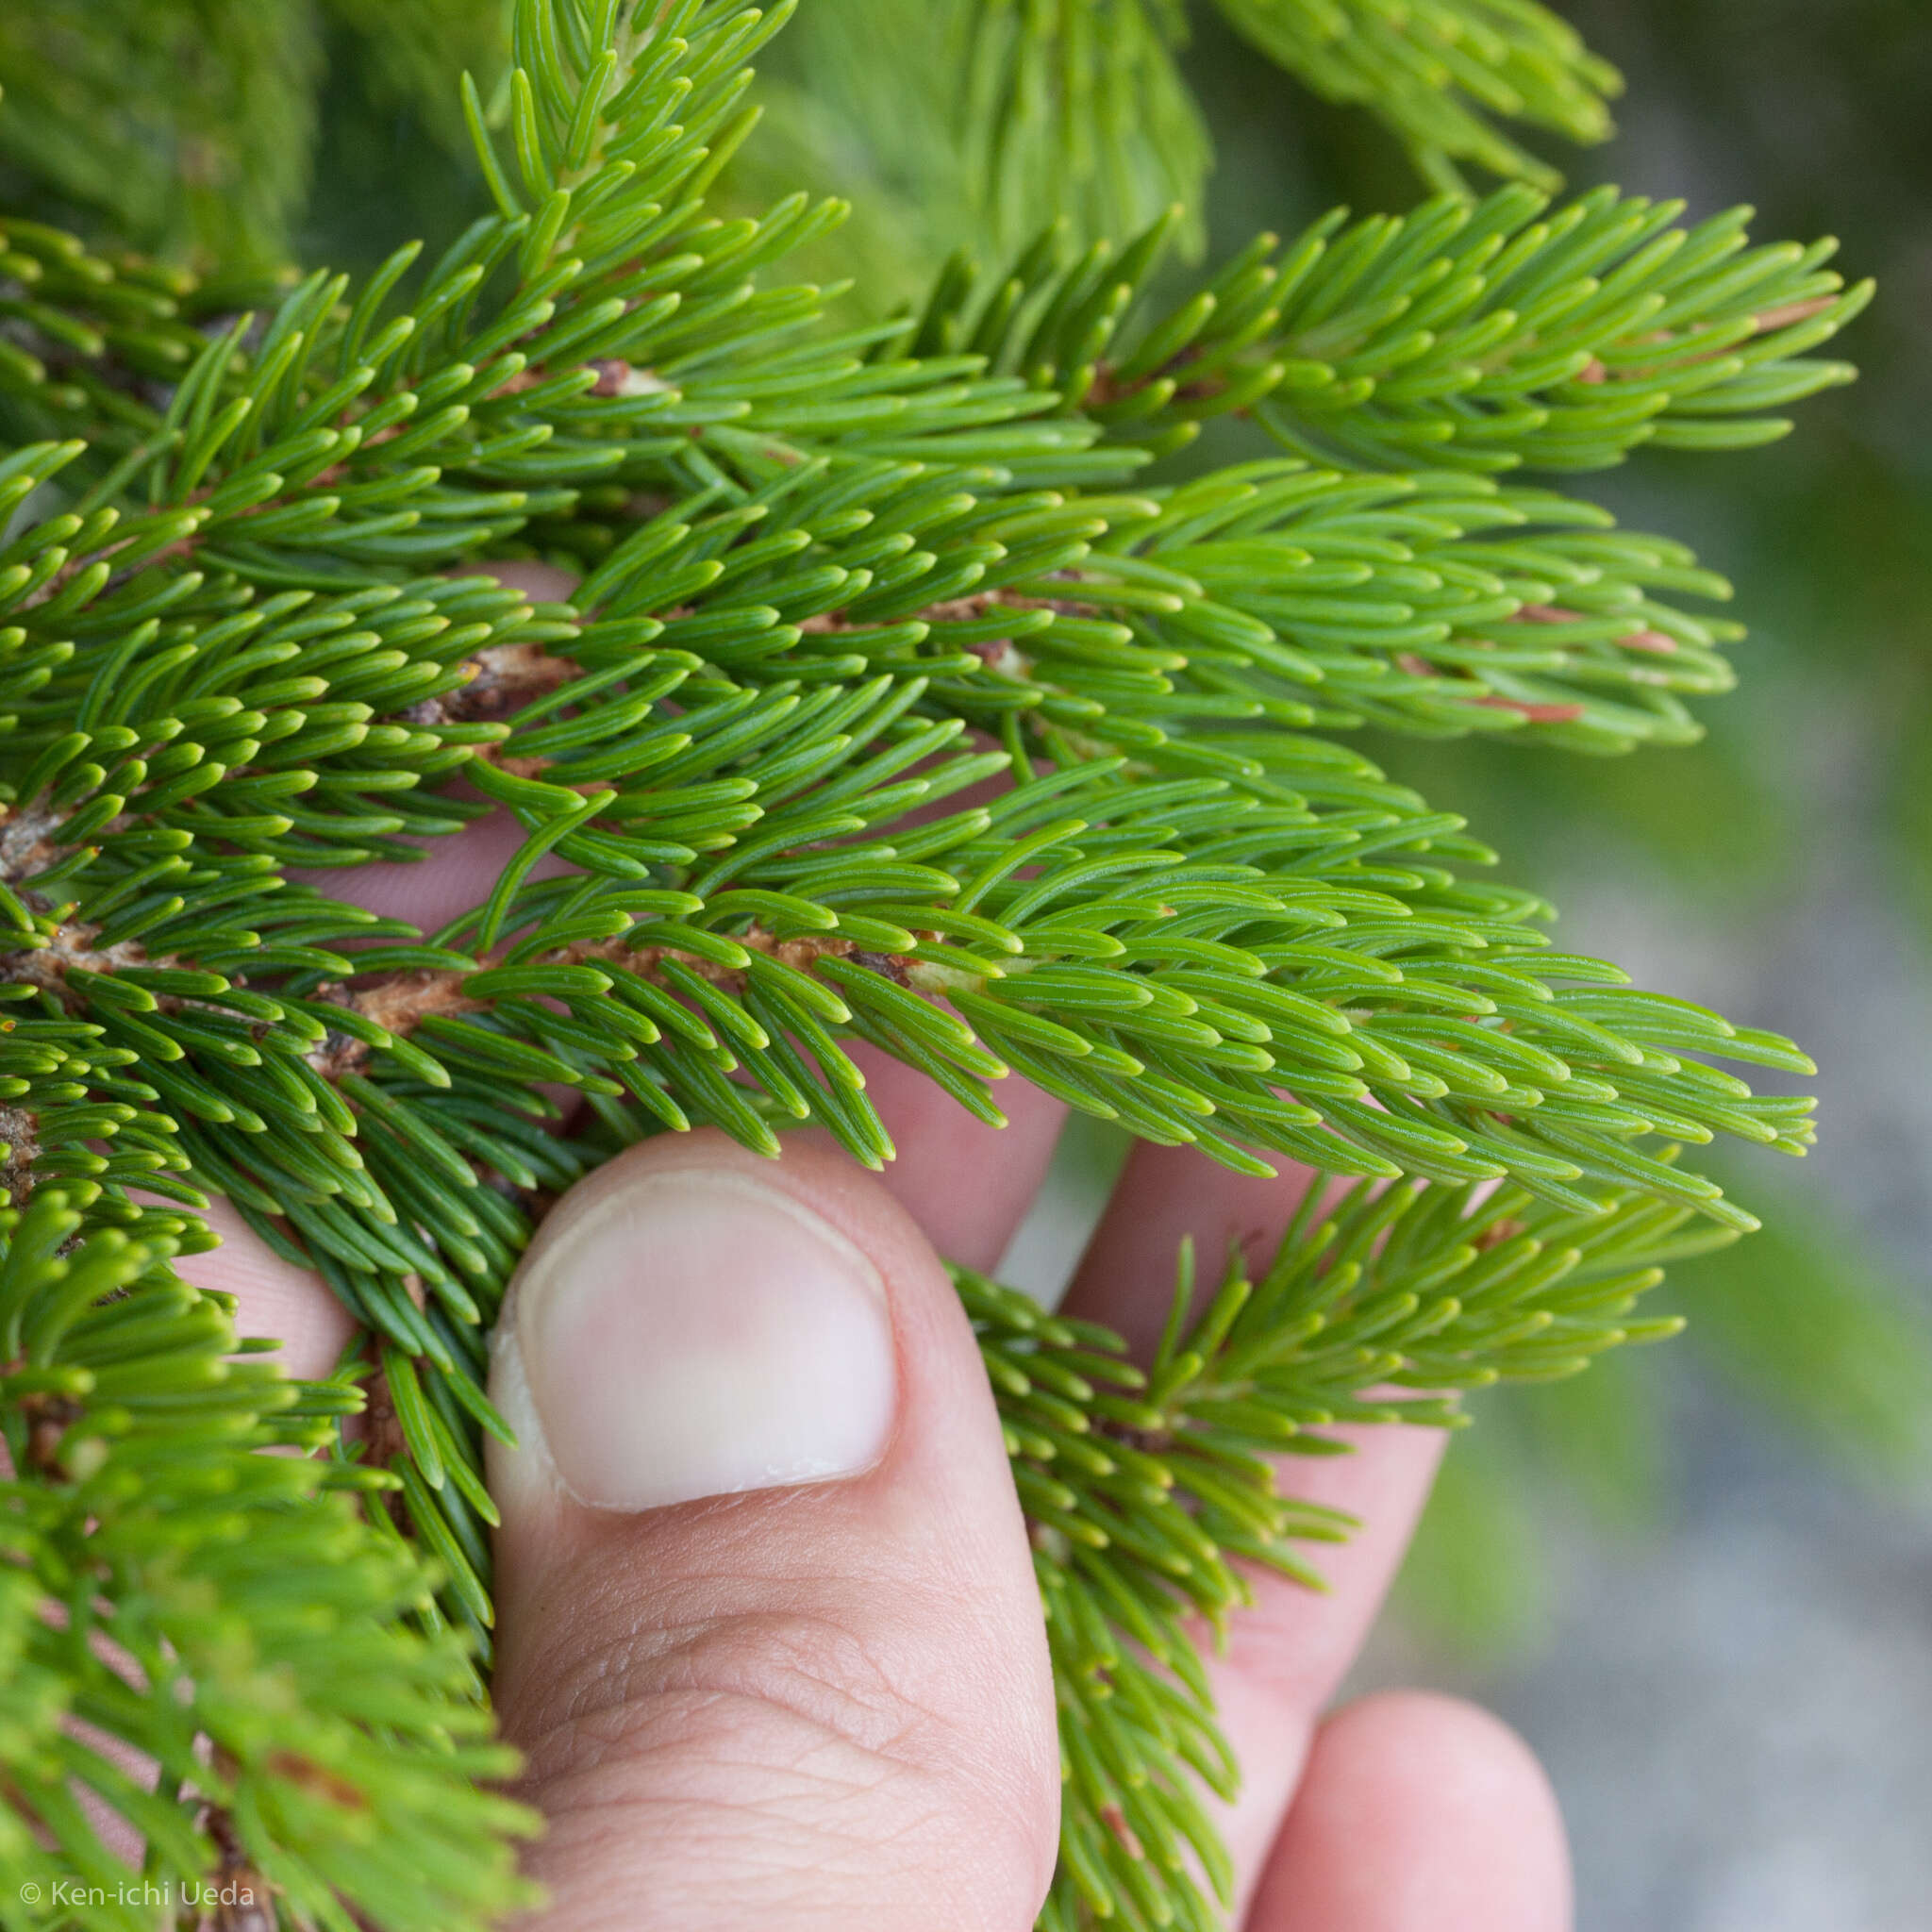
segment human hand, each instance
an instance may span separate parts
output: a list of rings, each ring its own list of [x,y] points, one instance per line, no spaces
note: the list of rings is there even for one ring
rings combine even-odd
[[[524,1789],[551,1823],[528,1861],[553,1898],[530,1932],[848,1926],[1016,1932],[1029,1925],[1053,1866],[1059,1775],[1042,1627],[1027,1545],[978,1351],[936,1253],[991,1269],[1041,1181],[1059,1111],[1037,1093],[1003,1094],[1015,1118],[1004,1134],[974,1124],[912,1074],[874,1060],[871,1087],[903,1158],[879,1180],[809,1133],[768,1163],[709,1131],[645,1142],[590,1177],[553,1208],[519,1274],[499,1330],[491,1387],[523,1445],[496,1457],[499,1712],[528,1758]],[[1386,1693],[1322,1715],[1360,1645],[1429,1482],[1440,1443],[1433,1431],[1359,1430],[1355,1457],[1295,1460],[1295,1491],[1359,1515],[1366,1527],[1326,1560],[1327,1596],[1265,1576],[1215,1672],[1224,1722],[1246,1771],[1244,1795],[1225,1822],[1251,1932],[1557,1932],[1569,1922],[1562,1829],[1540,1770],[1515,1737],[1474,1707],[1435,1696]],[[1257,1183],[1178,1149],[1136,1151],[1079,1273],[1072,1303],[1144,1344],[1165,1310],[1179,1236],[1214,1254],[1233,1236],[1263,1249],[1284,1223],[1307,1176]],[[244,1327],[288,1336],[292,1373],[325,1374],[348,1330],[328,1295],[222,1214],[228,1245],[186,1266],[242,1297]]]
[[[1062,1109],[1016,1079],[1001,1090],[1008,1128],[982,1127],[915,1073],[860,1054],[900,1160],[874,1178],[813,1132],[789,1137],[782,1160],[761,1161],[711,1130],[646,1141],[583,1181],[552,1209],[515,1280],[497,1332],[491,1389],[522,1445],[490,1461],[498,1507],[496,1707],[550,1829],[527,1857],[551,1903],[520,1931],[841,1932],[1025,1932],[1053,1873],[1060,1784],[1052,1689],[1029,1549],[980,1355],[939,1257],[992,1270],[1042,1181]],[[1362,1532],[1326,1557],[1327,1595],[1263,1575],[1212,1672],[1223,1724],[1245,1770],[1242,1798],[1222,1821],[1240,1878],[1235,1924],[1259,1932],[1558,1932],[1570,1923],[1563,1828],[1542,1773],[1515,1735],[1475,1707],[1432,1694],[1378,1694],[1324,1715],[1361,1645],[1430,1483],[1441,1441],[1432,1430],[1350,1430],[1353,1457],[1293,1459],[1293,1491],[1360,1517]],[[1237,1238],[1259,1259],[1285,1225],[1309,1177],[1241,1178],[1187,1151],[1141,1146],[1131,1158],[1073,1286],[1069,1307],[1150,1348],[1167,1308],[1180,1238],[1215,1256]],[[286,1265],[219,1203],[224,1248],[182,1264],[184,1274],[241,1297],[243,1332],[281,1336],[291,1374],[326,1374],[351,1335],[349,1319],[318,1280]],[[420,867],[378,867],[329,880],[332,889],[429,928],[486,896],[518,835],[486,821]]]

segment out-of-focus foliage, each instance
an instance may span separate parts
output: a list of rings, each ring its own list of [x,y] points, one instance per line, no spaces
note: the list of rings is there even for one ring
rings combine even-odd
[[[783,57],[791,83],[773,96],[788,150],[805,134],[816,167],[836,169],[841,192],[897,190],[916,211],[924,236],[974,237],[995,248],[1012,247],[1058,214],[1087,235],[1129,233],[1176,201],[1189,208],[1193,253],[1202,240],[1196,211],[1224,123],[1213,94],[1197,100],[1187,58],[1193,33],[1224,20],[1278,91],[1304,107],[1312,96],[1367,111],[1395,138],[1418,179],[1439,189],[1468,186],[1464,171],[1556,189],[1562,172],[1505,131],[1510,123],[1585,145],[1606,140],[1622,77],[1566,22],[1534,0],[816,0]]]
[[[0,125],[0,153],[84,208],[110,219],[124,233],[170,252],[256,252],[278,239],[281,225],[306,190],[321,57],[319,23],[305,0],[197,0],[192,5],[155,4],[155,0],[41,0],[0,13],[0,81],[7,89],[8,111]]]
[[[450,104],[449,74],[467,64],[490,72],[501,63],[503,9],[498,0],[33,0],[0,9],[0,80],[8,103],[0,122],[0,202],[19,202],[31,185],[37,209],[45,215],[50,192],[142,248],[208,266],[284,258],[312,184],[322,89],[360,102],[359,132],[403,118],[454,147],[462,131]]]
[[[1552,187],[1561,178],[1556,168],[1506,135],[1495,122],[1512,119],[1588,145],[1605,140],[1612,131],[1607,101],[1622,91],[1622,76],[1568,22],[1544,7],[1521,0],[1220,0],[1222,10],[1245,39],[1332,102],[1367,105],[1410,151],[1423,175],[1442,186],[1461,185],[1458,162]]]

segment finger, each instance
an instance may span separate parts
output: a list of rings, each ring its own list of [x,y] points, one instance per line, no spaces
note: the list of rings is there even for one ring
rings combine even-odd
[[[983,1273],[995,1269],[1039,1191],[1065,1118],[1065,1106],[1015,1076],[997,1084],[993,1096],[1008,1121],[1004,1128],[988,1125],[969,1113],[925,1075],[861,1043],[850,1049],[867,1076],[867,1092],[898,1149],[880,1179],[942,1257]]]
[[[1319,1594],[1274,1575],[1256,1576],[1254,1606],[1233,1618],[1225,1652],[1210,1667],[1222,1724],[1243,1773],[1241,1792],[1224,1824],[1239,1876],[1239,1896],[1248,1896],[1283,1814],[1304,1778],[1319,1716],[1336,1694],[1369,1634],[1407,1545],[1441,1457],[1442,1440],[1438,1431],[1380,1426],[1332,1431],[1353,1446],[1351,1457],[1296,1460],[1280,1477],[1284,1491],[1353,1515],[1361,1525],[1345,1544],[1323,1547],[1317,1559],[1328,1590]]]
[[[1242,1792],[1223,1822],[1242,1898],[1249,1892],[1300,1776],[1320,1711],[1331,1700],[1368,1633],[1412,1531],[1441,1456],[1441,1438],[1433,1430],[1375,1426],[1327,1431],[1354,1451],[1346,1457],[1281,1457],[1279,1480],[1285,1491],[1348,1513],[1362,1525],[1346,1544],[1323,1548],[1318,1562],[1329,1588],[1320,1594],[1273,1574],[1250,1574],[1255,1604],[1232,1620],[1225,1652],[1209,1664],[1221,1721],[1242,1769]],[[1191,1235],[1205,1282],[1213,1281],[1231,1244],[1240,1246],[1250,1268],[1263,1269],[1311,1180],[1308,1170],[1291,1169],[1272,1180],[1238,1175],[1185,1149],[1136,1148],[1079,1270],[1068,1305],[1074,1311],[1120,1328],[1141,1354],[1151,1351],[1172,1301],[1176,1250]]]
[[[425,855],[421,861],[386,861],[363,866],[304,872],[297,875],[325,893],[389,917],[403,918],[426,934],[484,902],[528,835],[508,811],[498,809],[477,819],[458,833],[418,841]],[[508,560],[450,572],[451,575],[485,575],[519,591],[533,603],[568,600],[577,580],[574,575],[539,562]],[[530,873],[534,880],[575,870],[547,853]]]
[[[275,1358],[287,1375],[298,1379],[326,1378],[358,1331],[357,1320],[312,1273],[278,1256],[225,1198],[215,1197],[201,1216],[222,1241],[220,1248],[178,1259],[176,1272],[196,1287],[231,1293],[238,1300],[237,1327],[241,1336],[279,1339],[283,1345]]]
[[[301,878],[327,896],[355,905],[386,918],[402,919],[425,935],[434,933],[453,920],[483,904],[530,835],[508,810],[495,809],[457,831],[425,843],[421,860],[384,860],[363,866],[304,873]],[[547,853],[529,871],[532,881],[554,877],[575,869]]]
[[[491,1453],[491,1487],[501,1505],[497,1698],[508,1734],[528,1753],[528,1790],[553,1820],[532,1863],[554,1894],[544,1931],[679,1925],[1025,1932],[1052,1871],[1059,1780],[1051,1691],[1030,1557],[981,1359],[959,1305],[927,1244],[883,1187],[815,1136],[799,1137],[772,1163],[707,1131],[635,1147],[576,1188],[551,1214],[519,1274],[499,1329],[491,1388],[523,1446]]]
[[[1394,1692],[1366,1698],[1329,1717],[1317,1734],[1304,1781],[1270,1856],[1247,1932],[1566,1932],[1572,1924],[1571,1877],[1561,1815],[1541,1766],[1516,1734],[1491,1714],[1459,1700],[1418,1692]]]

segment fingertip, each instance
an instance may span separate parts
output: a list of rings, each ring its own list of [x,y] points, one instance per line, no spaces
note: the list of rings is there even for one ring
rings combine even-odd
[[[491,1390],[519,1432],[517,1451],[491,1447],[491,1488],[498,1502],[499,1708],[556,1827],[532,1865],[577,1912],[594,1896],[646,1898],[667,1872],[712,1871],[698,1890],[826,1887],[882,1928],[927,1924],[933,1891],[1004,1896],[1014,1908],[983,1923],[1030,1923],[1049,1871],[1059,1771],[1041,1609],[995,1408],[969,1321],[932,1249],[884,1187],[823,1140],[789,1137],[782,1159],[761,1160],[709,1130],[635,1147],[585,1180],[552,1211],[518,1274],[498,1328]],[[746,1868],[739,1837],[751,1811],[775,1822],[792,1845],[772,1872],[769,1840]],[[585,1807],[640,1822],[617,1852],[599,1843]],[[804,1792],[795,1768],[804,1757],[824,1769]]]
[[[356,1320],[315,1274],[282,1257],[256,1232],[226,1198],[215,1197],[201,1215],[222,1242],[219,1247],[177,1260],[178,1274],[198,1288],[233,1294],[237,1300],[236,1330],[245,1338],[275,1338],[283,1343],[275,1358],[290,1377],[316,1380],[329,1375],[358,1329]]]
[[[1567,1932],[1572,1924],[1572,1885],[1566,1837],[1556,1794],[1541,1763],[1520,1735],[1494,1715],[1460,1698],[1400,1690],[1367,1696],[1332,1714],[1319,1728],[1302,1784],[1270,1855],[1250,1923],[1253,1932]]]
[[[1169,1147],[1142,1141],[1135,1145],[1078,1269],[1068,1297],[1068,1309],[1115,1327],[1142,1357],[1151,1351],[1173,1302],[1175,1257],[1184,1239],[1193,1242],[1197,1288],[1217,1280],[1232,1248],[1241,1250],[1250,1269],[1264,1269],[1313,1178],[1311,1170],[1277,1158],[1277,1174],[1267,1178],[1235,1173],[1190,1147]]]
[[[976,1517],[1018,1520],[994,1407],[966,1314],[928,1241],[891,1192],[816,1132],[788,1136],[782,1159],[768,1160],[707,1129],[644,1141],[591,1173],[549,1213],[518,1270],[498,1326],[492,1374],[508,1398],[528,1410],[533,1454],[493,1456],[491,1479],[505,1506],[506,1584],[513,1592],[529,1557],[544,1562],[585,1531],[581,1509],[533,1508],[527,1519],[539,1547],[525,1550],[523,1497],[547,1491],[587,1500],[568,1468],[531,1468],[603,1423],[620,1435],[608,1453],[633,1459],[692,1460],[680,1495],[660,1468],[636,1472],[633,1503],[589,1498],[593,1509],[623,1515],[766,1489],[805,1488],[827,1508],[892,1511],[904,1493],[971,1495]],[[796,1375],[817,1380],[826,1425],[844,1448],[824,1480],[724,1480],[725,1445],[714,1486],[704,1479],[709,1445],[675,1441],[678,1431],[727,1439],[765,1421],[759,1412]],[[845,1441],[855,1409],[874,1420],[876,1449]],[[717,1381],[710,1401],[692,1405],[684,1385],[699,1374]],[[867,1311],[884,1336],[884,1354],[863,1342]],[[592,1385],[615,1384],[610,1404],[591,1401]],[[560,1304],[583,1304],[581,1316],[559,1317]],[[663,1391],[654,1404],[640,1399],[644,1385]],[[741,1374],[756,1384],[746,1395],[735,1386]]]
[[[909,1214],[934,1247],[948,1259],[980,1271],[995,1268],[1039,1191],[1067,1113],[1066,1106],[1017,1076],[995,1084],[991,1097],[1008,1118],[1005,1127],[994,1127],[975,1118],[924,1074],[861,1042],[850,1050],[867,1077],[867,1093],[892,1138],[897,1156],[880,1176],[885,1189]]]

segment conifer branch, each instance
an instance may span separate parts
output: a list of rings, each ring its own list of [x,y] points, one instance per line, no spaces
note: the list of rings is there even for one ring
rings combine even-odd
[[[382,977],[355,988],[329,982],[315,989],[318,1000],[351,1010],[388,1041],[409,1038],[426,1019],[493,1011],[495,1002],[465,991],[472,971],[419,969]],[[726,992],[741,996],[750,984],[749,967],[672,946],[639,945],[629,934],[617,939],[579,941],[534,961],[543,971],[608,965],[660,986],[667,983],[666,961]],[[820,959],[862,957],[850,938],[808,936],[782,940],[754,924],[732,936],[731,947],[774,961],[791,972],[807,973]],[[332,1032],[304,1058],[325,1079],[365,1071],[377,1047],[369,1040]],[[892,971],[896,963],[882,955],[862,958],[870,970]],[[484,973],[502,966],[508,949],[481,962]]]
[[[1258,1574],[1320,1583],[1296,1544],[1344,1541],[1353,1519],[1294,1498],[1293,1458],[1344,1451],[1327,1431],[1335,1423],[1459,1425],[1461,1392],[1504,1379],[1553,1379],[1576,1373],[1601,1349],[1674,1334],[1678,1319],[1632,1319],[1640,1298],[1661,1280],[1661,1266],[1732,1241],[1733,1232],[1697,1227],[1683,1211],[1626,1196],[1603,1216],[1573,1218],[1509,1189],[1476,1203],[1464,1189],[1360,1186],[1339,1195],[1318,1178],[1265,1268],[1234,1252],[1210,1292],[1195,1296],[1191,1254],[1183,1251],[1170,1320],[1153,1361],[1136,1367],[1109,1330],[1057,1315],[968,1270],[954,1273],[989,1362],[1047,1607],[1063,1747],[1062,1859],[1042,1927],[1076,1927],[1095,1918],[1216,1932],[1231,1894],[1232,1872],[1202,1800],[1236,1797],[1240,1770],[1219,1725],[1199,1653],[1198,1624],[1217,1632],[1250,1601]]]
[[[0,1208],[0,1422],[12,1473],[1,1482],[0,1651],[8,1659],[8,1724],[0,1729],[0,1863],[20,1878],[66,1874],[108,1898],[86,1923],[132,1931],[151,1915],[75,1793],[85,1790],[145,1838],[148,1874],[175,1892],[252,1874],[260,1912],[334,1925],[358,1907],[389,1924],[439,1932],[526,1900],[504,1837],[531,1829],[529,1814],[473,1784],[506,1774],[511,1756],[490,1742],[469,1657],[452,1637],[415,1634],[434,1577],[394,1537],[379,1538],[352,1508],[352,1492],[392,1480],[313,1457],[254,1453],[325,1445],[356,1396],[343,1385],[296,1385],[242,1349],[225,1303],[189,1288],[168,1266],[189,1232],[170,1238],[157,1215],[136,1240],[111,1227],[82,1236],[92,1189],[39,1190],[26,1208]],[[103,1740],[132,1749],[158,1767],[154,1788],[120,1770]],[[375,1821],[410,1848],[407,1861],[371,1854]]]
[[[1850,365],[1809,356],[1863,309],[1873,291],[1825,268],[1836,243],[1746,245],[1744,208],[1679,228],[1682,203],[1657,203],[1601,188],[1551,212],[1546,195],[1517,184],[1479,201],[1445,194],[1401,217],[1375,216],[1350,224],[1339,209],[1286,245],[1266,234],[1164,315],[1148,315],[1143,294],[1165,248],[1172,220],[1158,220],[1118,254],[1101,243],[1069,263],[1056,235],[1043,235],[978,303],[976,275],[962,258],[943,275],[908,341],[928,355],[969,341],[992,361],[1066,395],[1127,441],[1163,451],[1184,445],[1203,421],[1229,412],[1252,416],[1294,453],[1352,468],[1583,471],[1617,463],[1636,445],[1707,449],[1752,447],[1788,433],[1790,421],[1761,414],[1852,378]]]

